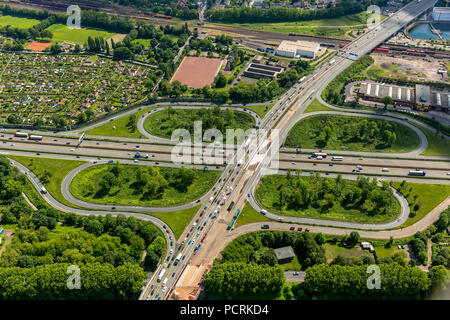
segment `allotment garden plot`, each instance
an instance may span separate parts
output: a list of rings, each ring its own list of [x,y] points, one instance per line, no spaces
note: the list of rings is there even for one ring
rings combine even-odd
[[[143,84],[146,78],[154,77],[154,70],[146,67],[122,62],[96,56],[66,55],[57,56],[37,54],[27,54],[1,53],[0,58],[0,68],[1,72],[0,87],[0,121],[4,123],[15,124],[19,123],[52,126],[63,126],[85,121],[134,104],[144,100],[146,96],[146,89]]]

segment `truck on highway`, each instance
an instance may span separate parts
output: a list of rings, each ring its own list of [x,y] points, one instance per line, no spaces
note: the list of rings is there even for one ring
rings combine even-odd
[[[242,163],[242,160],[240,160],[237,162],[237,166],[240,167]]]
[[[306,78],[306,76],[302,76],[304,77],[300,78],[299,82],[297,83],[299,83],[303,82]]]
[[[43,186],[42,186],[40,191],[41,191],[42,194],[46,194],[47,192],[46,188]]]
[[[163,289],[165,287],[166,287],[168,281],[168,277],[166,278],[165,279],[162,284]]]
[[[339,156],[333,156],[331,160],[334,161],[343,161],[343,157]]]
[[[408,175],[415,176],[425,176],[426,174],[426,172],[422,170],[413,170],[409,171]]]
[[[235,203],[236,202],[232,201],[227,209],[227,210],[229,213],[232,209]]]
[[[18,132],[17,131],[14,135],[15,137],[24,138],[28,138],[28,133]]]
[[[335,59],[331,59],[329,62],[329,65],[332,65],[336,60]]]
[[[313,152],[311,156],[315,158],[319,157],[319,156],[323,158],[326,158],[327,154],[328,153],[318,152]]]
[[[174,266],[176,266],[180,261],[183,255],[181,252],[176,258],[174,262]]]
[[[42,136],[34,135],[30,135],[28,138],[28,140],[42,141],[43,137]]]
[[[166,271],[166,269],[163,269],[159,275],[157,279],[157,282],[161,282],[162,278],[164,275]]]
[[[266,224],[262,226],[261,229],[269,229],[270,227],[270,226]]]
[[[137,151],[134,155],[134,158],[141,158],[148,159],[149,157],[147,153],[147,155],[143,155],[138,152]]]

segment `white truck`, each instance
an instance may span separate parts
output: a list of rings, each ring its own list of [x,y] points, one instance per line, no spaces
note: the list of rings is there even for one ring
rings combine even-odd
[[[166,269],[163,269],[159,275],[157,279],[157,282],[161,282],[162,278],[164,275],[166,271]]]

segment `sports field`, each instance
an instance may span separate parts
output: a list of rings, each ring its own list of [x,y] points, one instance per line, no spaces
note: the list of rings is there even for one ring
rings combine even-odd
[[[5,15],[6,16],[0,16],[0,27],[9,26],[7,25],[21,29],[27,29],[32,27],[40,22],[39,20],[33,19],[22,18]]]
[[[33,42],[29,44],[26,48],[32,51],[43,51],[53,43],[49,42],[43,42],[33,41]]]
[[[182,62],[170,81],[172,82],[177,80],[191,88],[201,88],[207,85],[211,85],[213,82],[215,77],[218,73],[220,69],[222,64],[222,60],[220,59],[197,57],[184,57]]]
[[[93,38],[98,37],[108,38],[114,35],[114,33],[109,32],[101,30],[91,29],[87,28],[75,29],[69,29],[66,25],[60,24],[54,24],[47,28],[53,35],[52,42],[70,42],[82,45],[82,44],[86,44],[89,36]]]

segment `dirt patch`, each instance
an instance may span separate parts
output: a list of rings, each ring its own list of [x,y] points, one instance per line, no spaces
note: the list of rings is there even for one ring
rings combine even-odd
[[[430,81],[442,81],[442,77],[437,71],[443,69],[441,60],[428,57],[423,58],[403,56],[401,57],[392,57],[391,55],[377,54],[373,54],[374,61],[373,68],[381,70],[385,77],[397,79],[404,78],[411,80]]]
[[[25,48],[32,51],[44,51],[47,47],[51,46],[52,43],[50,42],[42,42],[34,41]]]
[[[177,80],[182,83],[192,88],[201,88],[207,85],[211,85],[213,82],[215,77],[218,73],[221,67],[223,60],[219,59],[196,57],[185,57],[170,81],[172,82]]]

